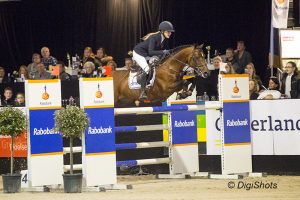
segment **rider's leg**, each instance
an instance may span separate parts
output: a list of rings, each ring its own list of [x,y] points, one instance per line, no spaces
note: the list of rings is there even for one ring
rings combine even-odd
[[[146,60],[144,57],[138,54],[133,51],[133,58],[141,68],[144,72],[144,73],[141,79],[141,93],[139,98],[142,99],[147,99],[147,96],[145,90],[147,82],[147,76],[149,72],[149,68],[150,69]]]

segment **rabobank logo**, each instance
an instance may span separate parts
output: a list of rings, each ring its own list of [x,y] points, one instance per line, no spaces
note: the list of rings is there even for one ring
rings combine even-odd
[[[100,104],[104,103],[104,101],[102,97],[103,97],[103,94],[100,90],[100,84],[99,82],[97,86],[98,86],[97,92],[96,90],[95,94],[94,103],[96,104]]]
[[[98,89],[95,94],[96,99],[97,98],[101,98],[103,94],[102,93],[100,90],[100,85],[98,82]]]
[[[231,119],[233,120],[227,120],[226,125],[229,126],[248,126],[248,120],[247,119],[241,120],[239,119],[235,120]]]
[[[34,128],[33,133],[33,135],[48,135],[55,134],[59,134],[59,133],[58,131],[54,131],[54,129],[49,129],[47,126],[46,129],[44,128],[45,129],[41,128]]]
[[[185,121],[178,120],[180,121],[177,121],[175,119],[174,123],[174,127],[191,127],[195,126],[195,124],[194,120],[189,121],[183,120]]]
[[[107,127],[103,127],[101,126],[99,127],[92,127],[94,128],[90,127],[88,129],[88,134],[93,134],[91,135],[96,134],[108,134],[112,133],[112,128],[111,126]]]
[[[52,104],[51,101],[49,101],[50,96],[48,92],[47,93],[47,88],[45,84],[44,88],[44,92],[43,92],[41,97],[42,99],[42,101],[40,101],[40,105],[45,105],[43,106],[47,105],[48,106]]]

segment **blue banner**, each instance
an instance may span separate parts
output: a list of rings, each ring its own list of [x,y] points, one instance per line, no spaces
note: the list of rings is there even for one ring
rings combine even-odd
[[[172,143],[175,144],[197,143],[197,135],[196,112],[194,111],[173,111],[172,114]]]
[[[114,152],[116,151],[115,142],[115,133],[114,112],[114,108],[86,108],[85,110],[87,113],[90,120],[90,125],[85,132],[85,148],[86,154],[93,153],[110,152]]]
[[[249,102],[224,102],[223,106],[224,126],[224,140],[225,144],[244,143],[250,143],[251,141],[250,128],[250,119]]]
[[[54,121],[54,115],[55,109],[50,109],[52,110],[31,110],[29,111],[30,121],[29,119],[30,127],[30,142],[31,154],[39,154],[48,153],[63,152],[63,141],[62,136],[60,133],[56,132],[53,130],[55,122]]]

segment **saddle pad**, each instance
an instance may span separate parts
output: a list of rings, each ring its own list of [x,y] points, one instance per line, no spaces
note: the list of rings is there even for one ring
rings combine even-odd
[[[134,72],[130,71],[128,81],[128,85],[130,89],[140,89],[141,87],[141,86],[137,81],[137,76],[138,72]],[[151,79],[149,84],[145,87],[149,87],[153,86],[155,79],[156,74],[156,70],[154,68],[152,79]]]

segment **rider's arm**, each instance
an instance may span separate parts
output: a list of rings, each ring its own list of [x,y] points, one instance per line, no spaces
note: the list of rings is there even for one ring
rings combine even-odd
[[[156,42],[154,37],[150,37],[149,40],[148,52],[149,56],[153,56],[156,55],[158,56],[163,55],[163,50],[155,50],[155,42]]]

